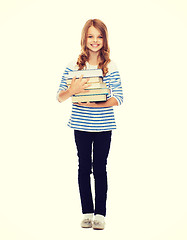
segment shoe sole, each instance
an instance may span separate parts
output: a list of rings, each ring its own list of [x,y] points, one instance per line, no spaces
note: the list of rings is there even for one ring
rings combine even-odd
[[[103,228],[95,227],[93,225],[93,228],[92,226],[93,230],[104,230],[104,226]]]
[[[104,228],[93,228],[93,230],[104,230]]]
[[[81,226],[83,228],[92,228],[92,226],[87,227]]]

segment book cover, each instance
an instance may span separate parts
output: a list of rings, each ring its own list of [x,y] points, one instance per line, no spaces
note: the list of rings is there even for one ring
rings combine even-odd
[[[102,77],[89,77],[88,80],[89,78],[88,83],[88,84],[91,83],[102,83]],[[66,80],[67,84],[67,85],[71,85],[72,79],[73,78],[69,79]]]
[[[79,70],[69,71],[67,77],[67,79],[71,79],[76,76],[76,78],[79,78],[82,74],[83,76],[83,78],[96,77],[103,77],[103,74],[102,69],[88,69],[90,70],[86,69],[88,70]]]
[[[95,95],[102,94],[106,94],[106,95],[110,93],[110,90],[107,88],[99,88],[95,89],[89,89],[88,92],[79,93],[75,95],[72,96],[82,96]]]
[[[93,102],[102,101],[106,101],[107,95],[105,94],[99,94],[101,95],[97,95],[81,96],[74,96],[72,97],[72,101],[73,103],[80,102]]]

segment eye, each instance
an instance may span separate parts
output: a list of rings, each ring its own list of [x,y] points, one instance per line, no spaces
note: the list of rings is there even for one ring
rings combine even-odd
[[[92,38],[91,34],[89,37],[88,35],[88,38]]]
[[[100,36],[98,37],[102,39],[104,37]]]

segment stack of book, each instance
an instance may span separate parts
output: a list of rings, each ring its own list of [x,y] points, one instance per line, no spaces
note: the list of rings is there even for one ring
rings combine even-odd
[[[76,76],[76,79],[80,78],[81,75],[83,75],[83,77],[82,79],[86,78],[89,79],[87,83],[92,85],[87,88],[86,87],[87,92],[79,93],[72,96],[72,101],[73,103],[82,102],[91,102],[106,101],[107,99],[107,94],[111,93],[110,92],[106,85],[103,81],[103,73],[101,69],[93,69],[89,70],[77,70],[68,72],[67,81],[68,88],[71,84],[72,78]]]

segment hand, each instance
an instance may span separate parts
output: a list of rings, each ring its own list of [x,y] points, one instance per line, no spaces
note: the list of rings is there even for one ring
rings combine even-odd
[[[75,77],[73,77],[71,84],[69,88],[69,92],[70,91],[72,95],[85,92],[87,92],[90,90],[84,90],[87,88],[90,86],[91,86],[91,84],[87,84],[87,83],[89,79],[83,79],[82,80],[83,76],[82,74],[81,77],[78,79],[77,80],[75,75]]]

